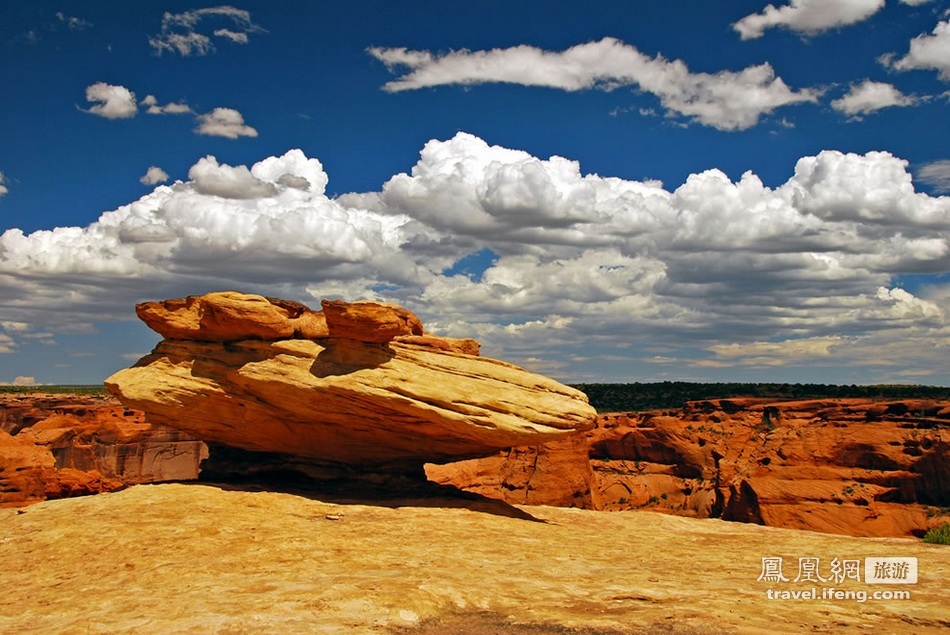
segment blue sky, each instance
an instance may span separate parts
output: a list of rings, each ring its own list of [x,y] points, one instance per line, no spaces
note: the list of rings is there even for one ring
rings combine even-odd
[[[950,3],[939,0],[793,0],[569,2],[251,2],[223,5],[188,2],[16,2],[0,1],[0,48],[7,89],[0,117],[0,383],[96,383],[149,351],[159,338],[134,319],[135,302],[230,289],[289,297],[318,307],[321,297],[396,301],[417,312],[432,332],[482,340],[483,352],[568,381],[752,381],[950,384],[950,196]]]

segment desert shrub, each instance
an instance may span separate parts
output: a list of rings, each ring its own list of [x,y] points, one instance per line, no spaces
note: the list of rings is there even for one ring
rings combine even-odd
[[[924,536],[923,541],[927,543],[946,545],[950,545],[950,521],[937,527],[930,529]]]

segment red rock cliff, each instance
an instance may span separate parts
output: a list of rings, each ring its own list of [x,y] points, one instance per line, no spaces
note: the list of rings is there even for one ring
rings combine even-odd
[[[142,412],[127,409],[111,397],[43,394],[0,394],[0,506],[25,504],[42,500],[111,491],[133,484],[197,479],[200,463],[208,455],[205,444],[174,429],[145,423]]]
[[[430,478],[514,503],[564,505],[604,510],[648,509],[698,517],[711,517],[776,526],[859,536],[918,536],[947,519],[944,513],[950,502],[950,432],[950,404],[915,400],[883,403],[864,400],[834,400],[783,402],[744,399],[691,402],[681,411],[600,415],[596,428],[578,439],[510,450],[492,457],[427,468]]]

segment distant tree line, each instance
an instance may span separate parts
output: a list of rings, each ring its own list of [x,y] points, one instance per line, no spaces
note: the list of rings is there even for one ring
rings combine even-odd
[[[745,397],[757,397],[790,400],[832,398],[862,398],[888,400],[907,399],[923,399],[950,400],[950,387],[911,385],[851,385],[764,383],[699,383],[666,381],[653,383],[596,383],[571,385],[586,394],[592,406],[599,412],[617,412],[649,410],[681,407],[688,401],[722,398]]]

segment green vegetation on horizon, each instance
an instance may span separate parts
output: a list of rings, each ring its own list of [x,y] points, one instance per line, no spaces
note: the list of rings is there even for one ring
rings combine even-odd
[[[47,385],[25,386],[0,386],[0,394],[28,394],[37,393],[89,395],[103,395],[108,393],[102,384],[96,385]]]
[[[620,412],[680,408],[688,401],[744,397],[755,397],[785,400],[835,398],[861,398],[886,400],[903,399],[923,399],[950,400],[950,387],[914,385],[852,385],[765,383],[704,383],[666,381],[646,383],[596,383],[571,385],[585,393],[598,412]],[[0,386],[0,394],[21,394],[44,393],[87,395],[107,395],[103,384],[85,385]]]
[[[899,399],[928,399],[945,400],[950,399],[950,387],[911,385],[844,385],[769,383],[701,383],[667,381],[651,383],[607,383],[571,384],[587,395],[592,406],[599,412],[616,412],[639,411],[682,407],[686,401],[744,397],[774,398],[778,400],[822,399],[833,398],[861,398],[886,400]]]

